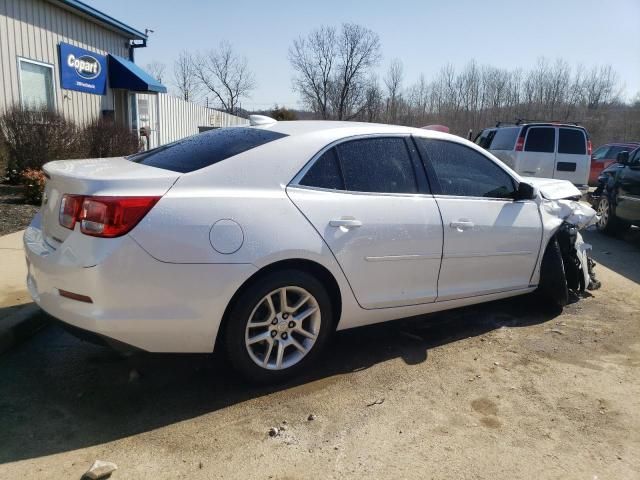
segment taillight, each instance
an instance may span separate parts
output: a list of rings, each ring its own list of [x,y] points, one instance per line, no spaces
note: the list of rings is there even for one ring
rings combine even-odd
[[[587,142],[587,154],[590,155],[592,154],[592,143],[590,139],[588,139]]]
[[[65,195],[61,204],[60,217],[60,224],[73,230],[76,222],[80,222],[80,231],[85,234],[98,237],[117,237],[128,233],[148,212],[157,202],[161,197],[144,197],[84,196]],[[74,207],[80,200],[80,207],[75,210],[73,221],[69,221],[67,215],[71,213],[71,207],[65,207],[72,201],[68,198],[72,198]],[[66,223],[63,223],[63,209],[69,210],[64,216]]]
[[[73,230],[83,202],[83,196],[65,194],[62,199],[61,202],[59,214],[59,223],[64,227]]]
[[[523,151],[524,147],[524,143],[525,137],[522,135],[518,137],[515,147],[515,151]]]

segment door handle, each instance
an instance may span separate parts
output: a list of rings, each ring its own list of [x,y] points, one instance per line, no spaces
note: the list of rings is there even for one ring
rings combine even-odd
[[[449,224],[450,228],[453,228],[458,230],[461,231],[473,228],[474,227],[474,223],[470,221],[466,220],[457,220],[459,221],[454,221]]]
[[[353,217],[341,217],[343,218],[331,220],[329,224],[333,227],[355,228],[362,226],[362,222],[358,220]]]

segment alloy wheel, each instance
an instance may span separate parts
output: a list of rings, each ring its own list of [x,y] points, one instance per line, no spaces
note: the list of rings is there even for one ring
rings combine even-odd
[[[607,228],[609,221],[610,214],[609,203],[607,198],[603,197],[598,204],[597,212],[599,216],[599,219],[597,225],[600,230],[603,230]]]
[[[313,295],[303,288],[294,286],[286,286],[273,291],[263,297],[257,304],[249,317],[245,331],[245,346],[252,361],[262,368],[270,370],[281,370],[291,367],[299,362],[310,352],[318,337],[321,323],[321,314],[318,302]]]

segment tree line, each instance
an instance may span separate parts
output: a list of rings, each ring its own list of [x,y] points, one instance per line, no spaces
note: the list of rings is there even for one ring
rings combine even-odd
[[[595,144],[618,140],[640,140],[640,94],[631,104],[621,100],[621,88],[618,76],[610,65],[586,67],[570,65],[566,60],[541,58],[529,69],[509,69],[479,64],[473,59],[460,69],[445,64],[432,79],[423,74],[412,84],[405,84],[404,66],[400,59],[392,59],[381,77],[378,73],[382,60],[380,39],[377,33],[361,25],[346,23],[338,27],[323,26],[293,40],[288,52],[288,58],[293,71],[292,86],[312,118],[365,121],[420,126],[437,123],[448,126],[452,133],[465,136],[501,121],[524,119],[578,122],[588,127]],[[229,43],[223,42],[216,48],[204,53],[182,52],[174,64],[170,82],[182,99],[199,102],[204,98],[213,98],[214,106],[232,114],[239,114],[242,99],[249,98],[256,84],[245,57],[237,54]],[[164,75],[164,66],[155,62],[147,67],[156,76]]]

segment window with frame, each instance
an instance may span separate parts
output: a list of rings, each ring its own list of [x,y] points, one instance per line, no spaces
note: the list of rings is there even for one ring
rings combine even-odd
[[[611,146],[606,153],[606,156],[601,157],[601,159],[611,159],[616,160],[619,153],[623,151],[630,151],[634,148],[633,147],[623,146]]]
[[[300,185],[326,189],[341,190],[345,189],[343,180],[335,148],[331,148],[325,152],[314,162],[300,182]]]
[[[353,140],[342,143],[337,146],[338,155],[346,190],[358,192],[389,193],[418,193],[416,176],[411,158],[404,137],[379,137]]]
[[[517,138],[520,131],[520,127],[505,127],[497,130],[494,136],[489,148],[492,150],[513,150]]]
[[[476,139],[475,143],[483,148],[488,149],[492,141],[496,134],[496,130],[484,129],[479,135]]]
[[[555,151],[555,128],[551,127],[533,127],[529,129],[526,139],[524,150],[529,152],[552,153]]]
[[[412,160],[403,137],[377,137],[352,140],[341,143],[325,152],[314,162],[300,182],[300,185],[320,188],[358,192],[377,193],[418,193],[417,181]]]
[[[24,59],[19,59],[20,77],[20,85],[21,99],[23,108],[37,110],[44,109],[53,110],[55,106],[54,98],[53,79],[53,68],[52,66]]]
[[[593,159],[596,160],[601,160],[608,157],[605,156],[609,153],[608,152],[610,147],[606,146],[602,146],[595,150],[593,154]]]
[[[513,178],[491,160],[480,153],[464,145],[452,142],[440,140],[418,139],[426,152],[430,163],[434,170],[443,194],[455,196],[495,198],[505,199],[514,198],[515,190]]]
[[[575,154],[586,155],[586,137],[582,129],[563,128],[559,128],[558,153],[565,154]]]

